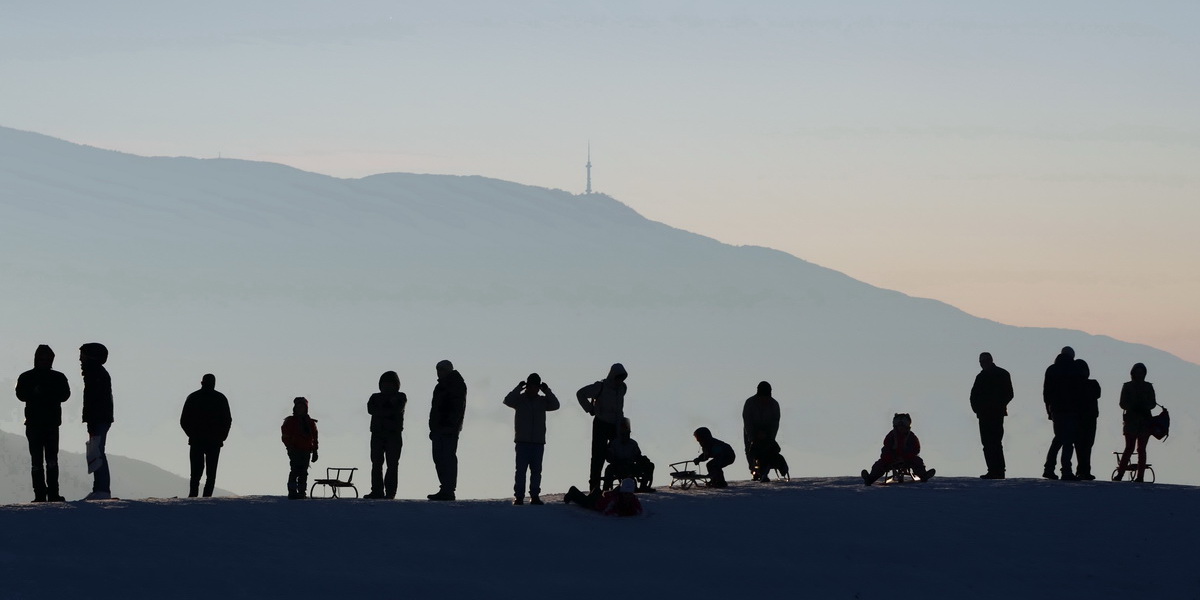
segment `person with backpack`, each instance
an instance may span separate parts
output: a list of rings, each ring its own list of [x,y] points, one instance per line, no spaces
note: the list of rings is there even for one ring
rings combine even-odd
[[[1118,463],[1118,468],[1112,477],[1114,481],[1119,481],[1129,467],[1130,460],[1135,444],[1138,454],[1135,481],[1142,483],[1147,461],[1146,446],[1150,436],[1151,412],[1157,405],[1155,393],[1153,385],[1145,380],[1148,371],[1144,363],[1136,363],[1131,370],[1131,380],[1123,384],[1118,405],[1123,409],[1123,433],[1125,440],[1125,447]]]
[[[693,459],[693,463],[698,465],[701,461],[708,461],[706,465],[708,476],[707,487],[724,488],[728,485],[722,470],[734,462],[736,458],[733,448],[727,443],[715,438],[707,427],[700,427],[694,431],[694,437],[702,449],[701,453],[697,458]]]
[[[1090,481],[1096,479],[1091,470],[1091,455],[1096,435],[1099,412],[1098,401],[1101,396],[1101,388],[1098,382],[1090,377],[1090,369],[1086,361],[1077,358],[1074,362],[1073,392],[1077,423],[1075,431],[1076,477],[1080,480]]]
[[[393,371],[387,371],[380,376],[378,383],[379,392],[373,394],[368,398],[367,411],[371,418],[370,428],[371,490],[364,499],[394,499],[397,491],[398,483],[398,462],[401,455],[403,443],[402,436],[407,397],[400,389],[401,383],[397,373]]]
[[[89,469],[94,458],[96,465],[93,474],[93,491],[86,496],[84,500],[98,500],[111,498],[111,474],[106,455],[106,440],[114,419],[113,398],[111,378],[105,366],[109,354],[108,349],[102,344],[94,342],[83,344],[80,348],[80,363],[84,384],[82,410],[82,419],[86,426],[89,437],[89,446],[95,450],[89,453]]]
[[[1074,390],[1075,370],[1074,366],[1075,352],[1070,346],[1066,346],[1046,370],[1043,387],[1043,398],[1049,420],[1053,423],[1053,436],[1044,467],[1043,478],[1055,480],[1060,478],[1055,472],[1055,464],[1061,451],[1062,480],[1069,481],[1078,479],[1072,472],[1072,457],[1074,449],[1074,439],[1078,422]]]
[[[454,501],[458,470],[457,447],[465,416],[467,388],[465,381],[449,360],[442,360],[436,364],[437,382],[433,391],[429,420],[430,435],[432,456],[439,481],[439,491],[426,497],[432,501]]]
[[[1004,479],[1006,468],[1002,442],[1004,433],[1004,420],[1007,415],[1007,406],[1014,397],[1011,377],[1008,371],[996,365],[991,354],[983,351],[979,356],[980,371],[976,376],[970,394],[970,407],[977,417],[979,430],[987,471],[980,479]]]
[[[70,398],[70,389],[66,376],[52,368],[55,355],[49,345],[39,345],[34,354],[34,368],[21,374],[18,378],[15,391],[17,398],[24,403],[25,426],[32,466],[31,472],[32,482],[35,497],[33,502],[62,502],[66,500],[59,493],[59,432],[62,421],[62,404]]]
[[[281,438],[287,452],[290,468],[287,484],[289,499],[307,499],[307,478],[310,461],[314,463],[318,461],[318,449],[319,445],[317,421],[309,416],[309,404],[305,397],[298,397],[293,400],[293,414],[285,418],[281,427]]]
[[[523,505],[527,470],[529,474],[530,505],[543,505],[540,497],[542,468],[546,439],[546,413],[560,409],[560,402],[548,386],[537,373],[531,373],[525,381],[519,382],[503,401],[504,405],[514,409],[514,437],[516,460],[513,505]]]
[[[777,464],[780,451],[776,438],[780,422],[780,405],[772,396],[772,388],[769,382],[763,381],[758,384],[756,393],[745,401],[742,412],[744,447],[749,468],[752,475],[752,481],[769,481],[768,473],[772,464]]]
[[[206,474],[203,497],[212,497],[215,485],[215,480],[221,449],[229,434],[232,421],[229,404],[225,395],[215,389],[215,376],[211,374],[204,374],[201,381],[201,388],[187,396],[180,416],[180,425],[188,439],[190,468],[189,491],[188,497],[198,497],[201,475]]]
[[[936,469],[927,469],[919,454],[921,449],[919,439],[911,430],[911,416],[906,413],[895,413],[893,419],[893,427],[884,439],[879,458],[872,466],[870,471],[862,470],[860,475],[865,485],[870,486],[890,469],[908,467],[919,481],[927,481],[935,475]]]
[[[624,401],[627,390],[626,380],[629,374],[621,363],[616,363],[611,366],[606,378],[580,388],[577,392],[577,400],[584,411],[593,417],[589,473],[589,490],[594,491],[599,489],[601,478],[601,471],[605,461],[605,454],[610,443],[616,436],[619,425],[624,417]]]

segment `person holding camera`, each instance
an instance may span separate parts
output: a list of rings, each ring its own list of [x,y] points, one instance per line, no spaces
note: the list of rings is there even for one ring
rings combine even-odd
[[[514,409],[514,436],[516,460],[513,505],[523,505],[527,470],[529,475],[529,487],[530,505],[543,505],[540,496],[541,476],[546,437],[546,412],[560,409],[560,402],[537,373],[531,373],[525,381],[519,382],[503,401],[504,405]]]

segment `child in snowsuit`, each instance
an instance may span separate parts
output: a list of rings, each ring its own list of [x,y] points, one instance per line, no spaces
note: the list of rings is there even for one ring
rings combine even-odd
[[[590,494],[585,494],[573,485],[564,497],[565,504],[573,502],[584,508],[599,512],[606,516],[637,516],[643,514],[643,509],[635,493],[637,483],[631,478],[625,478],[618,489],[604,492],[594,491]]]
[[[713,437],[709,429],[705,427],[699,427],[694,433],[695,438],[702,448],[702,453],[692,463],[697,464],[703,461],[708,460],[706,465],[709,478],[707,487],[724,488],[728,486],[722,470],[733,463],[736,458],[733,448],[728,444]]]
[[[281,428],[282,440],[289,458],[290,468],[287,485],[289,499],[303,499],[307,497],[306,490],[309,461],[316,462],[318,458],[318,433],[315,419],[310,418],[308,414],[308,401],[302,397],[296,397],[294,401],[293,415],[285,418]]]
[[[891,468],[908,466],[920,481],[927,481],[935,475],[935,469],[926,470],[923,460],[919,456],[920,444],[916,435],[911,432],[911,417],[905,413],[896,413],[893,418],[893,430],[886,435],[881,452],[880,459],[875,462],[870,471],[862,470],[861,475],[865,485],[870,486]]]

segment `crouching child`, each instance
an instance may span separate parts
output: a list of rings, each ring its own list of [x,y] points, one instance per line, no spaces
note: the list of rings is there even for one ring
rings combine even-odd
[[[283,443],[287,451],[290,467],[287,486],[289,499],[302,499],[306,498],[308,468],[310,463],[318,461],[318,433],[315,419],[310,418],[308,412],[308,401],[302,397],[296,397],[294,401],[293,414],[284,420],[281,429]]]
[[[727,443],[715,438],[707,427],[701,427],[694,431],[694,437],[701,447],[702,453],[692,463],[697,464],[707,460],[706,465],[709,479],[706,486],[716,488],[724,488],[728,485],[722,470],[733,463],[736,458],[733,448]]]
[[[901,468],[908,468],[919,481],[927,481],[935,475],[935,469],[926,469],[923,461],[920,457],[920,444],[916,435],[911,432],[911,417],[906,413],[896,413],[893,418],[893,429],[885,437],[880,457],[874,464],[869,472],[865,469],[860,473],[865,485],[870,486],[890,469]]]
[[[583,493],[578,487],[572,486],[564,497],[564,503],[574,503],[581,507],[599,512],[606,516],[617,516],[621,517],[642,515],[643,511],[641,504],[635,493],[637,485],[632,478],[625,478],[618,489],[602,492],[598,490],[588,494]]]

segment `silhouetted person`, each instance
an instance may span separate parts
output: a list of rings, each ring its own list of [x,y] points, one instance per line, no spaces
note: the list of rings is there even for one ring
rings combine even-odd
[[[637,516],[643,514],[643,508],[635,493],[636,484],[633,479],[629,478],[623,480],[618,489],[603,492],[596,490],[586,494],[573,485],[564,496],[564,503],[574,503],[581,507],[599,512],[607,516]]]
[[[635,479],[638,484],[637,492],[654,492],[652,482],[655,465],[642,453],[638,444],[631,436],[631,424],[629,418],[623,418],[619,427],[617,435],[610,443],[606,451],[606,460],[610,463],[604,472],[603,490],[607,491],[612,488],[613,482],[620,479],[631,478]]]
[[[707,427],[700,427],[694,431],[694,437],[702,449],[701,454],[693,460],[694,465],[707,460],[706,466],[709,479],[706,486],[716,488],[727,488],[727,482],[724,476],[723,469],[733,463],[736,458],[733,448],[727,443],[715,438]]]
[[[1081,480],[1094,480],[1095,476],[1091,473],[1091,454],[1095,439],[1099,414],[1098,401],[1101,396],[1101,389],[1099,383],[1090,377],[1090,368],[1084,360],[1076,359],[1073,364],[1073,391],[1077,422],[1075,431],[1074,444],[1077,463],[1076,477]]]
[[[203,497],[212,497],[221,448],[229,433],[232,421],[229,404],[225,395],[215,389],[215,375],[206,374],[202,377],[200,389],[192,393],[186,398],[180,419],[180,426],[188,437],[190,466],[189,497],[197,497],[199,490],[199,484],[202,473],[206,475],[203,493]]]
[[[285,418],[281,427],[281,438],[287,452],[290,467],[287,484],[289,499],[305,499],[307,495],[307,478],[310,462],[317,462],[319,442],[316,420],[310,417],[308,401],[303,397],[298,397],[293,400],[293,414]]]
[[[80,347],[80,356],[81,370],[84,382],[82,414],[82,419],[86,424],[90,443],[96,444],[99,454],[99,466],[94,470],[93,491],[85,497],[89,500],[111,498],[111,475],[106,455],[106,446],[107,436],[113,422],[113,399],[111,377],[104,366],[108,357],[108,350],[102,343],[87,343]]]
[[[599,490],[602,469],[609,443],[616,436],[619,424],[624,417],[624,400],[627,389],[625,382],[628,374],[622,363],[614,363],[604,380],[587,385],[577,391],[577,400],[584,411],[593,416],[589,479],[589,490]]]
[[[31,475],[35,497],[34,502],[61,502],[65,500],[59,493],[59,473],[58,458],[62,405],[71,395],[66,375],[52,369],[55,354],[48,345],[40,345],[35,351],[34,368],[21,374],[17,381],[15,392],[18,399],[26,404],[24,409],[26,433],[31,460]]]
[[[514,486],[514,506],[523,504],[527,469],[529,473],[529,486],[530,504],[543,505],[540,496],[543,459],[546,440],[546,412],[560,409],[560,403],[547,384],[543,382],[537,373],[531,373],[526,381],[519,382],[503,401],[504,405],[514,409],[514,436],[516,460]]]
[[[1063,348],[1052,365],[1047,368],[1044,379],[1043,397],[1048,417],[1053,423],[1054,436],[1048,452],[1044,468],[1043,477],[1049,479],[1060,479],[1054,472],[1056,460],[1061,449],[1062,480],[1077,480],[1072,471],[1072,455],[1074,448],[1074,438],[1078,422],[1077,411],[1074,404],[1075,396],[1073,389],[1075,351],[1069,346]]]
[[[1010,373],[994,364],[993,357],[987,352],[982,352],[979,357],[980,371],[976,377],[970,393],[970,401],[971,407],[978,420],[979,432],[988,471],[979,478],[986,479],[1004,479],[1006,468],[1002,442],[1004,431],[1004,419],[1007,414],[1007,406],[1014,396]]]
[[[432,456],[439,481],[440,488],[438,492],[427,496],[429,500],[440,501],[455,501],[458,462],[456,452],[465,414],[467,388],[464,380],[449,360],[441,360],[436,366],[438,381],[434,388],[429,420],[430,438],[432,445]]]
[[[1150,434],[1151,410],[1157,406],[1154,388],[1150,382],[1145,381],[1147,369],[1143,363],[1136,363],[1131,370],[1131,380],[1123,384],[1118,405],[1123,409],[1123,433],[1125,440],[1125,447],[1120,459],[1118,469],[1113,477],[1113,481],[1119,481],[1129,467],[1130,458],[1135,446],[1138,453],[1135,481],[1142,481],[1147,460],[1146,447]]]
[[[879,458],[873,465],[870,471],[862,470],[860,474],[866,486],[870,486],[890,469],[907,467],[921,481],[927,481],[935,475],[936,469],[927,469],[919,454],[921,449],[919,440],[915,434],[911,432],[911,416],[906,413],[895,413],[893,419],[893,429],[885,436]]]
[[[403,445],[402,436],[407,396],[400,391],[401,383],[397,373],[393,371],[387,371],[380,376],[378,383],[379,392],[371,395],[367,404],[367,410],[371,417],[370,429],[371,491],[363,498],[372,499],[394,499],[397,491],[398,483],[397,468]],[[386,475],[383,469],[386,462]]]
[[[765,449],[775,447],[774,455],[778,455],[779,449],[776,439],[780,421],[780,405],[773,397],[771,385],[765,381],[758,383],[757,393],[746,400],[742,411],[744,446],[746,456],[753,481],[769,481],[768,473],[770,469],[768,456],[760,457],[754,452],[755,448]]]

